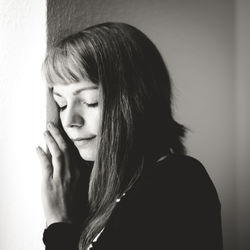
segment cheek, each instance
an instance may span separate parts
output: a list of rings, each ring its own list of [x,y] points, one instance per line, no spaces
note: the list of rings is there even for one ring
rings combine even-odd
[[[96,110],[91,111],[88,113],[88,117],[86,119],[86,123],[88,123],[88,125],[94,133],[98,133],[100,129],[101,123],[101,113],[99,108],[94,109]]]

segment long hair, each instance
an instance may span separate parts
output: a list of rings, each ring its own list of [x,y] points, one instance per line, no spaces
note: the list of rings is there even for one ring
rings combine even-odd
[[[97,156],[91,173],[89,185],[89,216],[83,223],[79,245],[79,249],[86,249],[99,232],[104,228],[115,207],[116,201],[122,194],[130,189],[139,177],[143,168],[164,154],[170,151],[177,154],[185,154],[185,149],[183,143],[185,132],[185,127],[174,120],[171,107],[171,98],[172,94],[169,74],[164,62],[158,50],[146,35],[133,26],[122,23],[113,23],[109,22],[96,25],[79,32],[64,39],[49,49],[43,65],[44,73],[49,86],[52,87],[56,84],[67,84],[85,79],[101,85],[103,102],[101,130]]]

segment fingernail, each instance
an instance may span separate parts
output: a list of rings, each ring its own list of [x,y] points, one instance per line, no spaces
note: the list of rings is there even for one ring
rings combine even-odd
[[[42,134],[47,137],[48,135],[48,131],[46,131]]]
[[[53,122],[49,122],[47,125],[48,129],[49,127],[50,129],[54,127],[54,126]]]

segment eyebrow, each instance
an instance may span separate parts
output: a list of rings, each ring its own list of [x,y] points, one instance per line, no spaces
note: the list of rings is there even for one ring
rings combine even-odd
[[[87,87],[81,88],[73,92],[73,94],[74,96],[78,94],[83,91],[90,90],[94,90],[98,89],[98,86],[91,86]],[[56,95],[60,97],[64,97],[62,95],[58,93],[53,90],[53,95]]]

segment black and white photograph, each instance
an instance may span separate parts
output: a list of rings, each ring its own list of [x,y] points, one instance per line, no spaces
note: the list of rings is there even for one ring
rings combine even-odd
[[[0,198],[0,250],[201,250],[250,250],[250,111],[250,0],[244,0],[58,0],[0,0],[0,108],[1,112],[0,133]]]

